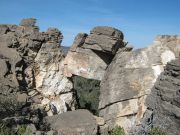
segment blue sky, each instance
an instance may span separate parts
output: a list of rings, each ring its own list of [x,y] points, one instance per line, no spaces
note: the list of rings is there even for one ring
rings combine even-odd
[[[68,46],[72,45],[74,38],[79,32],[83,32],[88,33],[95,26],[111,26],[119,29],[123,32],[125,36],[125,40],[129,42],[132,45],[137,48],[144,47],[151,44],[156,35],[161,34],[176,34],[180,35],[180,0],[0,0],[0,24],[18,24],[22,18],[26,18],[33,17],[37,19],[37,23],[41,31],[46,31],[48,27],[55,27],[61,30],[64,36],[63,43],[61,44]]]

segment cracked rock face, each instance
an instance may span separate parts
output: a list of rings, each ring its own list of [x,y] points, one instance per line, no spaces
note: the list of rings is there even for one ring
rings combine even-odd
[[[180,116],[180,58],[177,59],[170,62],[166,65],[165,70],[158,78],[152,90],[150,95],[147,97],[146,104],[145,104],[148,108],[145,113],[140,125],[139,132],[137,133],[142,134],[143,132],[147,132],[149,131],[151,127],[156,127],[161,129],[170,135],[177,135],[179,134]]]
[[[65,112],[69,110],[73,110],[75,105],[74,95],[72,91],[72,82],[68,78],[63,75],[64,61],[64,56],[61,50],[60,45],[63,37],[61,33],[58,29],[53,28],[49,28],[46,32],[39,32],[39,28],[35,25],[36,19],[31,18],[29,19],[23,19],[19,25],[0,25],[0,66],[1,70],[0,75],[0,97],[1,105],[6,104],[15,104],[22,101],[24,102],[23,105],[27,102],[25,101],[31,102],[33,108],[43,108],[47,111],[48,115],[51,115]],[[6,106],[0,106],[1,112],[3,112],[1,116],[6,115],[7,108],[3,108]]]
[[[1,67],[0,80],[0,104],[1,116],[4,117],[7,115],[9,116],[13,115],[13,114],[17,108],[17,104],[20,104],[17,102],[22,102],[21,106],[22,104],[23,106],[26,102],[27,101],[20,97],[28,97],[26,96],[22,96],[27,87],[27,83],[25,79],[24,71],[26,68],[36,56],[38,48],[39,48],[43,41],[43,35],[40,33],[38,33],[38,27],[34,25],[30,27],[29,25],[24,26],[10,25],[0,25],[0,63]],[[33,36],[39,34],[39,38],[35,38],[35,40],[32,39]],[[36,50],[33,49],[36,48]]]
[[[100,112],[100,116],[104,118],[107,125],[112,126],[117,125],[121,126],[125,128],[126,132],[133,132],[134,128],[139,125],[144,113],[147,109],[147,106],[145,104],[146,98],[150,94],[156,80],[160,73],[164,71],[164,66],[170,61],[178,57],[179,57],[180,47],[179,37],[173,36],[172,37],[168,36],[160,36],[155,40],[154,44],[147,48],[128,52],[122,52],[120,49],[119,51],[108,68],[103,79],[101,83],[100,94],[100,101],[99,106]]]
[[[55,43],[47,43],[43,44],[36,58],[35,59],[36,67],[39,67],[34,71],[36,75],[35,76],[36,88],[46,99],[46,97],[50,98],[49,102],[47,102],[46,106],[52,105],[56,107],[56,111],[58,111],[54,113],[62,113],[67,111],[68,109],[73,110],[74,108],[74,98],[72,90],[73,86],[71,81],[66,77],[63,74],[63,64],[64,58],[61,51],[60,50],[59,44]]]
[[[33,87],[32,88],[37,90],[42,96],[42,100],[41,102],[43,105],[47,110],[48,115],[59,114],[65,112],[69,110],[74,110],[75,108],[75,100],[74,95],[72,90],[73,86],[71,81],[66,77],[63,75],[64,61],[64,55],[60,47],[60,44],[62,40],[62,35],[59,30],[52,28],[50,28],[50,29],[45,33],[47,42],[43,43],[35,59],[34,58],[34,62],[29,69],[28,67],[26,72],[28,77],[26,78],[29,82],[29,87]]]
[[[86,33],[81,33],[77,35],[71,48],[66,57],[64,62],[65,66],[64,74],[69,77],[73,75],[81,76],[85,78],[92,79],[101,80],[104,75],[106,69],[108,65],[109,65],[118,49],[124,47],[125,45],[123,41],[123,33],[118,30],[114,28],[110,27],[104,27],[100,26],[93,29],[92,28],[90,35],[84,34]]]

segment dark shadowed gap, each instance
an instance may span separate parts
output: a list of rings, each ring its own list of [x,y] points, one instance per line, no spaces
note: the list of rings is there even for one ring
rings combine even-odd
[[[97,54],[95,55],[97,55],[108,65],[109,65],[114,57],[114,55],[112,55],[112,54],[99,51],[95,50],[91,50],[95,53]]]

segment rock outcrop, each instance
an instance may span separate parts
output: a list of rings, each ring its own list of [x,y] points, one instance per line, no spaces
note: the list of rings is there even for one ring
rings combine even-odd
[[[119,51],[106,71],[105,76],[101,82],[100,95],[100,101],[99,106],[100,112],[100,116],[104,118],[107,125],[113,127],[116,125],[122,126],[127,132],[134,132],[134,129],[140,124],[146,110],[147,110],[147,106],[145,105],[146,97],[148,97],[155,83],[157,78],[164,69],[164,66],[170,61],[175,59],[179,57],[180,47],[180,41],[178,36],[158,36],[155,41],[154,44],[147,48],[137,50],[128,52],[129,51],[123,52],[120,49]]]
[[[0,93],[1,105],[0,109],[2,109],[1,112],[1,116],[7,115],[10,116],[9,112],[10,113],[15,113],[14,109],[15,110],[22,107],[22,106],[19,106],[19,99],[21,103],[23,101],[22,105],[26,104],[27,100],[27,93],[25,93],[25,92],[27,88],[27,83],[25,80],[25,75],[24,71],[27,67],[33,60],[36,56],[40,47],[44,40],[43,35],[43,34],[38,32],[38,27],[33,24],[34,20],[35,19],[27,19],[27,21],[32,25],[30,26],[27,24],[22,26],[12,25],[0,25],[0,62],[1,67],[0,82],[0,89],[1,87]]]
[[[109,64],[111,63],[112,59],[119,48],[122,48],[126,45],[123,41],[123,36],[122,32],[116,29],[111,27],[99,26],[91,30],[90,35],[84,34],[86,33],[81,33],[77,35],[72,46],[65,59],[65,74],[67,77],[71,77],[73,75],[81,76],[85,78],[100,80],[103,78],[106,69]]]
[[[29,19],[23,19],[19,26],[15,25],[0,25],[0,66],[2,71],[0,73],[0,85],[1,91],[0,89],[1,108],[0,106],[2,117],[5,115],[11,116],[7,112],[8,109],[12,113],[14,113],[20,108],[26,104],[31,104],[31,109],[36,109],[40,108],[46,111],[50,115],[61,113],[70,110],[74,110],[75,106],[75,101],[74,94],[72,91],[73,84],[68,78],[63,75],[64,62],[64,55],[60,47],[61,42],[63,37],[61,33],[58,29],[53,28],[49,28],[46,32],[39,32],[39,28],[35,25],[36,19],[31,18]],[[8,104],[15,108],[8,107],[4,104]],[[21,106],[19,106],[19,102],[23,102]],[[16,106],[17,103],[18,109]]]
[[[179,133],[180,119],[180,58],[177,59],[170,62],[169,62],[165,68],[165,70],[158,78],[152,90],[150,95],[148,96],[145,104],[147,107],[147,109],[142,120],[141,121],[141,125],[138,131],[139,131],[138,134],[142,134],[149,131],[152,127],[154,128],[158,128],[164,131],[169,135],[178,135]]]
[[[72,90],[73,86],[72,82],[66,77],[63,74],[64,64],[64,55],[60,47],[60,44],[62,40],[62,35],[59,30],[51,28],[44,34],[46,34],[48,39],[47,42],[43,43],[35,59],[33,64],[27,68],[26,73],[28,77],[27,78],[27,79],[29,83],[29,87],[35,89],[40,93],[41,93],[42,97],[41,105],[43,105],[48,110],[48,115],[58,114],[61,113],[65,112],[69,110],[74,110],[75,108],[75,100],[74,95]]]
[[[29,127],[32,129],[34,134],[40,134],[46,132],[47,135],[58,134],[85,134],[89,135],[96,134],[106,134],[108,130],[118,125],[125,129],[126,134],[147,134],[154,126],[162,129],[171,135],[178,134],[180,122],[180,36],[158,36],[152,45],[146,48],[134,50],[130,47],[127,47],[123,40],[124,36],[122,32],[114,28],[105,26],[99,26],[92,29],[89,35],[85,33],[79,33],[76,37],[73,44],[65,56],[60,46],[63,38],[62,34],[57,28],[50,28],[45,32],[39,32],[39,28],[36,25],[36,19],[31,18],[22,20],[19,26],[15,25],[0,25],[0,115],[0,120],[9,123],[12,127],[17,124],[29,123]],[[74,110],[81,107],[88,109],[95,114],[101,117],[94,116],[86,110]],[[46,115],[46,123],[42,120]],[[50,127],[43,127],[48,123]],[[99,83],[100,85],[100,99],[99,96]],[[99,101],[99,111],[97,107]],[[44,131],[36,131],[40,129]]]

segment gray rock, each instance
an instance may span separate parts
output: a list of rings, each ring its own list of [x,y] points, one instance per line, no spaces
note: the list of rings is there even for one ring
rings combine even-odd
[[[51,130],[47,132],[47,135],[58,135],[57,131]]]
[[[100,27],[95,27],[95,28],[91,30],[91,34],[86,38],[85,43],[83,46],[84,48],[93,49],[91,50],[103,51],[107,53],[115,54],[119,48],[125,47],[123,40],[124,37],[122,32],[114,28],[110,27],[102,26],[98,26]]]
[[[62,34],[58,29],[54,28],[48,28],[47,32],[46,32],[48,36],[48,39],[45,40],[48,40],[50,42],[54,42],[60,44],[62,42],[63,36]]]
[[[151,93],[147,98],[146,102],[146,106],[148,107],[142,120],[142,126],[140,131],[142,131],[149,132],[150,128],[147,127],[155,127],[159,128],[167,133],[167,134],[172,135],[177,135],[179,134],[180,116],[180,96],[179,92],[180,76],[180,60],[179,58],[175,60],[170,62],[169,62],[165,68],[165,70],[158,78],[151,92]],[[151,115],[147,115],[149,111],[152,111]],[[149,120],[152,120],[148,122],[150,123],[144,123]]]
[[[58,115],[56,115],[48,117],[45,118],[47,122],[48,123],[49,123],[51,128],[54,130],[58,131],[58,134],[63,135],[96,135],[97,133],[97,126],[96,121],[92,114],[89,111],[85,110],[77,110],[75,111],[68,112]]]
[[[2,34],[6,34],[9,29],[7,25],[0,25],[0,36]]]
[[[94,27],[90,32],[92,34],[100,34],[112,37],[123,39],[124,37],[123,33],[119,30],[112,27],[104,26],[96,26],[98,27]]]
[[[87,36],[89,36],[85,33],[80,33],[75,37],[72,47],[71,46],[70,51],[74,51],[72,52],[76,51],[77,47],[81,47],[84,43]]]

